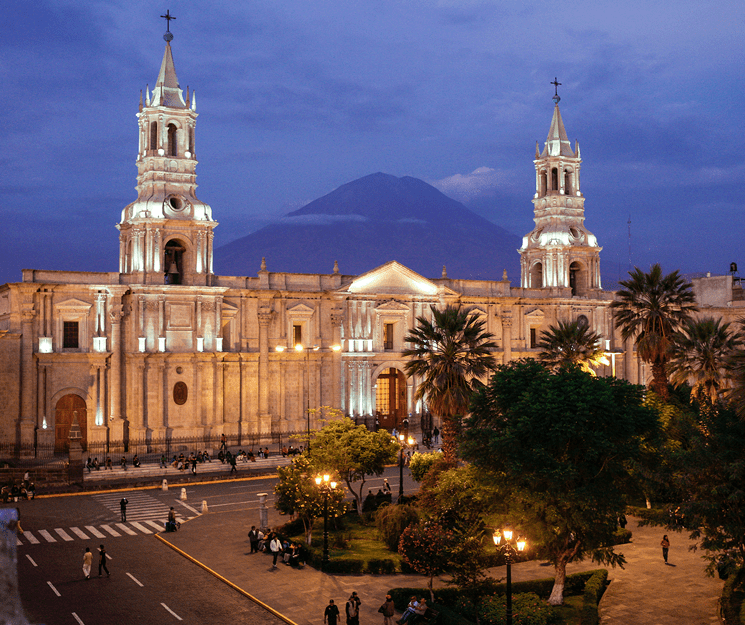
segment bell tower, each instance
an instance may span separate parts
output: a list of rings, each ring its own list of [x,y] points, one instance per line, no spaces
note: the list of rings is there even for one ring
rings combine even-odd
[[[117,227],[120,231],[120,273],[125,274],[125,282],[145,284],[173,284],[209,286],[213,275],[213,230],[218,224],[212,218],[212,208],[196,198],[196,159],[195,150],[196,96],[187,89],[186,100],[179,85],[174,65],[170,43],[173,37],[169,27],[164,37],[166,46],[159,74],[152,93],[146,87],[144,100],[141,92],[139,108],[139,148],[137,158],[137,199],[125,208]],[[175,19],[168,13],[165,19]]]
[[[533,200],[535,228],[525,236],[519,252],[521,256],[521,285],[525,288],[571,288],[573,297],[587,295],[590,291],[601,289],[599,254],[602,248],[598,246],[596,237],[584,227],[584,199],[580,186],[580,150],[577,142],[573,151],[567,136],[559,109],[558,83],[555,78],[554,112],[547,139],[541,152],[537,143],[534,163],[536,171],[536,188]]]

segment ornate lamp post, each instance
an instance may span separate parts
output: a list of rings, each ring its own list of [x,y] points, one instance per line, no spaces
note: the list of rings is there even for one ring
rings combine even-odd
[[[520,538],[516,538],[513,542],[513,531],[507,527],[503,529],[495,531],[493,535],[493,539],[498,552],[504,553],[506,560],[507,573],[506,582],[506,621],[507,625],[512,625],[512,601],[511,572],[512,558],[518,553],[524,551],[527,544],[527,540]]]
[[[328,496],[336,487],[336,482],[332,481],[330,483],[330,477],[327,473],[322,476],[316,476],[315,481],[323,493],[324,497],[324,536],[323,553],[321,567],[321,571],[324,571],[329,561],[328,538]]]
[[[400,451],[399,464],[400,476],[399,487],[398,502],[401,503],[404,496],[403,478],[404,456],[404,450],[414,444],[415,440],[410,436],[406,441],[404,434],[400,434],[399,437]]]

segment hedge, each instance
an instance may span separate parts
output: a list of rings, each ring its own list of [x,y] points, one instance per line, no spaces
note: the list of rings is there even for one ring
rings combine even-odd
[[[607,586],[608,571],[604,569],[600,569],[593,572],[593,574],[587,581],[584,588],[581,612],[581,625],[598,625],[599,621],[599,615],[598,608],[599,602]]]

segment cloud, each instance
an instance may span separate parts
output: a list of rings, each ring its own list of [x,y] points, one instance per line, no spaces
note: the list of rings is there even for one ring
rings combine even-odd
[[[438,180],[427,181],[445,194],[452,198],[465,203],[478,198],[492,195],[500,188],[512,185],[514,181],[511,172],[497,170],[483,165],[468,174],[457,174]]]
[[[312,214],[311,214],[309,215],[285,216],[279,221],[283,225],[310,225],[327,226],[346,222],[359,223],[367,221],[367,218],[361,215],[352,214],[348,215]]]

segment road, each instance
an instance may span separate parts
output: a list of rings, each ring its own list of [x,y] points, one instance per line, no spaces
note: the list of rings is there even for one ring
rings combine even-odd
[[[33,623],[56,625],[152,623],[160,625],[203,618],[211,622],[282,623],[279,619],[173,551],[154,537],[161,530],[169,509],[173,507],[180,519],[185,522],[201,514],[202,502],[206,502],[210,513],[245,511],[247,526],[258,523],[258,493],[268,493],[269,525],[276,526],[286,520],[273,509],[273,488],[276,478],[252,478],[186,486],[186,500],[181,499],[181,486],[171,487],[168,491],[145,489],[44,498],[18,503],[24,534],[18,539],[18,565],[21,596],[28,619]],[[377,490],[387,476],[395,494],[398,489],[398,469],[389,468],[380,478],[371,478],[364,487]],[[111,577],[98,578],[97,547],[103,543],[108,553]],[[90,580],[85,580],[82,571],[83,554],[87,545],[94,553],[94,566]],[[124,495],[129,500],[126,523],[121,522],[119,502]],[[405,482],[408,493],[415,487],[406,470]]]

